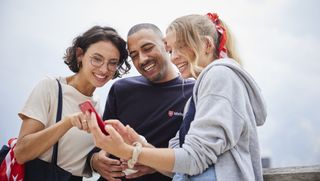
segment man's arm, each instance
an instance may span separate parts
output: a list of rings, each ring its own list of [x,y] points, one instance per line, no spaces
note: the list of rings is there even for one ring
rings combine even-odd
[[[93,156],[93,154],[99,152],[100,150],[100,149],[96,147],[94,148],[88,153],[85,164],[84,171],[82,172],[87,173],[90,175],[92,175],[92,172],[95,171],[92,167],[91,164],[91,160]]]

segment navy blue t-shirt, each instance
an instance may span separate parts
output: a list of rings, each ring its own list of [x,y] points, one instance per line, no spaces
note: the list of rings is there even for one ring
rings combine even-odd
[[[179,129],[183,118],[183,111],[185,104],[192,94],[193,85],[195,81],[178,77],[170,81],[163,83],[153,83],[142,76],[137,76],[135,77],[124,78],[115,82],[110,89],[103,116],[103,120],[112,119],[118,119],[125,125],[129,125],[138,133],[146,138],[148,142],[158,148],[166,148],[170,139],[173,138]],[[171,178],[164,176],[159,173],[147,175],[134,179],[129,180],[150,181],[171,180]]]

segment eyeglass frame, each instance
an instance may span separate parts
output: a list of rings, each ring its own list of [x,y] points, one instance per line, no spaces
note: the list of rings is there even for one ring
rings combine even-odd
[[[115,59],[112,59],[108,61],[103,60],[102,58],[98,58],[98,57],[94,55],[90,55],[92,56],[89,56],[91,65],[95,67],[96,68],[101,68],[106,62],[107,66],[107,69],[110,71],[114,72],[118,70],[119,60]],[[112,62],[112,61],[116,61],[117,62]],[[100,61],[100,63],[98,62],[96,61]],[[95,60],[95,64],[94,62]],[[111,65],[111,69],[110,67]],[[112,67],[113,66],[115,67]]]

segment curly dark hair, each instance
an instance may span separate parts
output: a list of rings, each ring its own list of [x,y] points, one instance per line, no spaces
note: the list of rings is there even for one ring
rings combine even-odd
[[[124,74],[128,73],[131,68],[131,67],[127,59],[128,57],[128,52],[126,48],[126,42],[120,36],[114,28],[108,27],[94,26],[81,35],[77,37],[73,40],[73,45],[66,49],[66,52],[63,58],[64,59],[64,63],[67,64],[71,71],[75,72],[76,74],[79,70],[81,66],[78,65],[76,51],[78,47],[82,49],[84,53],[86,52],[90,45],[91,45],[100,41],[108,41],[112,43],[118,50],[120,53],[120,57],[118,67],[116,72],[113,78],[121,77]]]

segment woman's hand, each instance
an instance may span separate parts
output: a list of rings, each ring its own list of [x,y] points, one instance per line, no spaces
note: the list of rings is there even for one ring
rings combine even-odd
[[[142,140],[139,134],[133,129],[129,126],[130,125],[125,126],[118,120],[108,120],[104,122],[108,125],[111,125],[121,136],[127,144],[131,145],[135,142],[141,142],[142,144]]]
[[[93,137],[96,146],[106,151],[111,154],[112,154],[121,158],[128,159],[131,157],[131,152],[132,154],[133,147],[125,143],[124,139],[121,136],[118,132],[119,131],[120,133],[125,132],[125,128],[120,122],[115,124],[118,124],[115,129],[110,123],[109,125],[107,120],[106,124],[105,129],[109,134],[110,135],[105,135],[100,129],[96,120],[95,114],[91,112],[90,119],[87,120],[89,129]]]
[[[77,127],[78,129],[83,130],[89,132],[89,129],[87,121],[88,120],[90,119],[90,114],[91,113],[87,112],[84,114],[81,112],[77,112],[79,113],[75,113],[70,115],[65,116],[65,120],[70,122],[73,127]]]
[[[106,124],[111,125],[114,127],[124,140],[127,144],[131,145],[135,142],[138,142],[142,144],[144,148],[145,147],[153,147],[152,145],[148,144],[147,140],[142,136],[137,133],[134,129],[129,126],[130,125],[125,126],[118,120],[109,120],[105,121]]]

